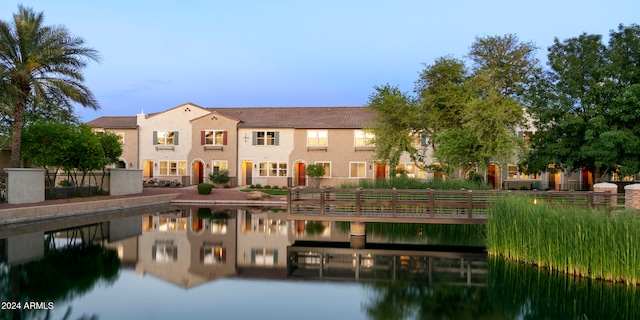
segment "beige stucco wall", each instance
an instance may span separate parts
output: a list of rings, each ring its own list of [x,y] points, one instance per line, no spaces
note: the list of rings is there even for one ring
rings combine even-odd
[[[141,168],[145,160],[150,160],[157,164],[161,161],[183,161],[187,162],[187,170],[186,175],[190,175],[190,170],[189,153],[194,143],[192,133],[191,120],[198,118],[210,113],[209,111],[191,104],[185,104],[154,115],[138,115],[137,120],[139,135],[139,150],[140,154],[138,167]],[[153,131],[175,131],[179,132],[179,136],[178,145],[174,145],[172,149],[167,150],[158,148],[153,143]],[[160,175],[159,169],[159,165],[153,166],[153,177],[167,178],[171,180],[180,179],[180,176],[172,176]]]
[[[238,131],[238,175],[238,185],[246,185],[245,173],[243,169],[243,162],[245,162],[245,167],[250,170],[253,178],[252,184],[258,183],[262,185],[269,184],[269,185],[286,186],[287,177],[260,177],[258,166],[259,162],[287,162],[287,173],[290,177],[291,167],[290,156],[294,148],[294,129],[286,128],[240,128]],[[252,145],[252,131],[274,131],[279,132],[279,145]],[[247,162],[251,162],[251,168],[248,168]]]
[[[122,155],[120,156],[120,160],[126,164],[126,168],[132,169],[136,169],[140,168],[139,166],[138,149],[138,130],[133,128],[129,129],[107,129],[104,131],[111,132],[117,134],[123,134],[124,136],[122,147],[123,151]]]
[[[294,146],[290,158],[290,169],[289,176],[294,177],[295,164],[303,161],[306,165],[313,164],[317,162],[331,162],[331,168],[330,178],[321,178],[321,186],[336,186],[345,181],[357,181],[357,178],[350,178],[350,162],[366,162],[366,178],[373,178],[374,174],[372,162],[374,151],[368,150],[356,149],[355,144],[355,129],[327,129],[327,134],[328,140],[326,149],[322,148],[311,148],[307,147],[307,129],[296,129],[294,137]],[[306,180],[308,185],[309,179]]]
[[[228,118],[219,114],[211,113],[191,121],[192,130],[191,137],[193,144],[188,156],[191,175],[193,177],[194,162],[199,161],[204,163],[204,182],[209,183],[208,176],[212,171],[214,161],[226,161],[230,177],[237,177],[237,164],[236,160],[238,148],[237,120]],[[220,149],[210,148],[205,151],[205,146],[201,144],[201,131],[227,131],[227,144]]]

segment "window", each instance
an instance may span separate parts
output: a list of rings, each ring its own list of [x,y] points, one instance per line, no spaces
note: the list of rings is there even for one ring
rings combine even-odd
[[[203,264],[208,265],[220,264],[226,261],[226,249],[220,246],[210,245],[204,245],[200,250],[200,260]]]
[[[354,141],[355,146],[360,147],[373,146],[375,137],[374,133],[370,131],[360,130],[356,130],[355,133],[355,143]]]
[[[519,138],[524,140],[524,145],[528,147],[531,146],[531,142],[532,132],[530,131],[518,131],[518,136]]]
[[[187,166],[185,161],[159,161],[159,175],[169,175],[186,176],[187,170]]]
[[[217,130],[209,130],[207,131],[201,131],[201,144],[204,145],[227,145],[227,131]]]
[[[254,131],[252,134],[252,139],[253,145],[279,145],[279,132],[271,131]]]
[[[316,165],[324,166],[325,172],[323,177],[331,177],[331,163],[329,162],[315,162]]]
[[[273,177],[287,177],[287,162],[259,162],[259,176],[264,177],[270,176]]]
[[[118,133],[114,133],[118,136],[118,140],[121,145],[123,145],[125,142],[125,134],[122,132],[116,132]]]
[[[178,132],[176,131],[154,131],[153,134],[153,144],[156,145],[178,145]]]
[[[529,179],[540,179],[540,177],[539,173],[536,173],[528,175],[520,171],[520,170],[516,164],[508,164],[508,179],[520,179],[524,180]]]
[[[277,265],[278,261],[278,249],[256,248],[252,248],[251,251],[251,263],[257,265]]]
[[[157,241],[152,247],[152,260],[158,262],[164,262],[177,261],[178,247],[171,241]]]
[[[396,176],[400,176],[405,175],[410,178],[415,178],[417,169],[414,163],[401,163],[396,166]]]
[[[328,134],[327,130],[308,130],[307,133],[307,146],[327,146],[328,144]]]
[[[364,162],[351,162],[350,165],[350,177],[353,178],[366,178],[366,163]]]
[[[212,172],[218,172],[222,170],[227,170],[227,161],[221,161],[216,160],[212,161]]]

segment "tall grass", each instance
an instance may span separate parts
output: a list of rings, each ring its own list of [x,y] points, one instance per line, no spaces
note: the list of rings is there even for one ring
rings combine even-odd
[[[415,243],[433,245],[483,246],[485,246],[486,232],[486,226],[481,224],[463,225],[430,224],[404,223],[386,223],[368,222],[366,225],[366,234],[394,241],[402,241],[406,243]],[[337,222],[336,227],[343,232],[350,232],[350,222]]]
[[[399,177],[395,178],[370,180],[371,179],[362,179],[357,182],[345,182],[339,187],[347,189],[359,188],[368,189],[390,189],[394,188],[399,189],[426,189],[428,188],[438,190],[458,190],[462,189],[471,190],[486,190],[491,189],[489,185],[482,183],[465,180],[426,180],[404,177]]]
[[[631,212],[624,212],[611,214],[579,208],[549,206],[545,203],[534,204],[528,197],[514,195],[500,198],[496,205],[488,210],[487,236],[487,249],[489,254],[540,266],[574,275],[617,282],[623,282],[629,285],[640,285],[640,216]]]

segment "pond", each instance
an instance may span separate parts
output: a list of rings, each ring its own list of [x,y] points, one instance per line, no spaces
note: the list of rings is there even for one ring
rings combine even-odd
[[[640,319],[640,289],[615,284],[574,278],[540,269],[488,258],[483,247],[483,227],[381,224],[367,224],[366,237],[349,237],[349,223],[286,221],[286,211],[280,208],[186,207],[167,206],[37,223],[0,227],[0,283],[1,319],[250,319],[254,318],[305,319]]]

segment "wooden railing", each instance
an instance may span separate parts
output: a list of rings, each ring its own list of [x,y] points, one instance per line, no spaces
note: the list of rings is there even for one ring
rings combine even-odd
[[[615,195],[607,193],[581,192],[562,192],[514,191],[442,190],[435,190],[431,189],[421,190],[373,189],[314,189],[288,188],[288,218],[295,220],[367,221],[388,222],[407,222],[457,224],[474,224],[485,223],[487,218],[487,208],[505,194],[523,194],[528,195],[532,198],[532,202],[545,201],[554,204],[591,207],[600,206],[610,207]]]

